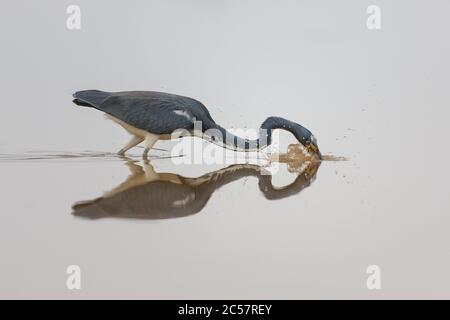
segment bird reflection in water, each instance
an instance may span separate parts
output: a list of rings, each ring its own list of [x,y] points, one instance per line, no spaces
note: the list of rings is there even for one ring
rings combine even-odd
[[[260,191],[266,199],[273,200],[285,198],[296,194],[310,185],[315,177],[321,162],[318,160],[306,157],[301,153],[298,145],[291,145],[287,154],[281,154],[269,157],[273,161],[286,162],[288,171],[296,174],[295,181],[283,187],[274,187],[272,183],[272,177],[263,166],[248,164],[235,164],[219,170],[208,173],[196,178],[191,178],[171,173],[159,173],[155,172],[151,163],[146,159],[141,167],[130,159],[125,158],[125,162],[131,173],[125,181],[101,197],[92,200],[79,202],[73,205],[73,215],[94,219],[106,217],[137,219],[165,219],[189,216],[200,212],[206,205],[212,194],[222,186],[246,177],[257,177]]]

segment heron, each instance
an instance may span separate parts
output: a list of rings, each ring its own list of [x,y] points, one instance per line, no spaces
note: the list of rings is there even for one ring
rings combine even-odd
[[[83,90],[73,94],[73,101],[76,105],[94,108],[105,113],[107,117],[120,125],[133,136],[123,148],[118,151],[118,155],[123,155],[129,150],[144,141],[144,157],[146,157],[149,151],[158,140],[166,140],[173,139],[173,133],[177,130],[183,130],[195,136],[197,132],[201,131],[201,138],[225,148],[237,151],[258,151],[272,144],[272,131],[277,128],[291,132],[301,145],[305,146],[307,152],[316,155],[320,160],[321,156],[316,139],[309,130],[297,123],[280,117],[269,117],[261,124],[258,138],[252,140],[234,135],[215,122],[204,104],[195,99],[179,95],[153,91],[136,91],[108,92],[97,90]],[[200,130],[195,130],[195,123],[201,123]]]

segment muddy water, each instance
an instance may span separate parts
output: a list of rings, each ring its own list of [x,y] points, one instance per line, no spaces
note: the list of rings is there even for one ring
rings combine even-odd
[[[450,45],[448,39],[449,1],[387,1],[380,3],[383,24],[378,31],[366,28],[366,4],[348,0],[345,4],[335,1],[224,1],[205,4],[205,1],[77,1],[82,11],[81,30],[66,29],[66,5],[39,1],[10,1],[0,23],[2,44],[0,83],[3,87],[0,106],[0,297],[53,298],[399,298],[450,298],[449,205],[448,184],[450,177],[449,118],[450,92],[448,88]],[[324,161],[310,165],[288,158],[268,166],[259,162],[216,164],[174,164],[172,142],[158,142],[148,163],[141,159],[142,148],[134,148],[125,159],[113,154],[125,145],[128,135],[97,111],[72,105],[72,92],[85,89],[120,90],[157,90],[190,96],[204,102],[217,122],[227,128],[258,128],[266,116],[280,116],[302,124],[314,133],[323,155],[344,156],[348,161]],[[68,291],[66,267],[77,264],[82,269],[82,290]],[[381,290],[367,290],[367,269],[371,264],[381,267]],[[293,137],[280,135],[280,153],[286,153]]]

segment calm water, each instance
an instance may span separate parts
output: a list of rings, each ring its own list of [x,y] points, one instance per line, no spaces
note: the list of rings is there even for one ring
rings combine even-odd
[[[2,264],[2,292],[5,297],[56,297],[225,298],[229,297],[252,298],[355,297],[446,296],[445,274],[449,263],[445,253],[448,217],[415,207],[411,198],[418,195],[377,189],[379,179],[365,174],[354,161],[330,162],[310,166],[303,174],[288,173],[287,166],[282,164],[275,176],[262,174],[259,165],[208,166],[175,166],[170,159],[164,159],[165,152],[154,152],[149,162],[136,155],[125,159],[103,152],[61,153],[45,151],[16,154],[3,154],[1,162],[2,194],[7,195],[2,202],[1,247],[5,257]],[[369,292],[365,286],[365,267],[375,263],[383,267],[383,281],[390,285],[378,293]],[[82,290],[76,293],[65,289],[65,268],[73,263],[82,267]],[[389,180],[379,187],[390,188]]]
[[[398,1],[382,4],[382,30],[371,31],[366,28],[366,4],[348,0],[345,6],[334,1],[306,2],[225,1],[215,5],[205,1],[167,3],[163,1],[118,3],[79,0],[83,15],[82,30],[70,31],[65,27],[66,5],[53,1],[38,4],[32,1],[10,2],[1,19],[0,35],[3,40],[0,79],[3,90],[0,111],[0,298],[287,298],[450,298],[450,266],[450,227],[448,183],[450,178],[449,117],[450,94],[448,83],[450,46],[448,40],[448,1]],[[348,161],[326,162],[310,170],[307,177],[290,172],[284,163],[273,176],[262,175],[259,167],[199,164],[175,166],[167,151],[155,150],[148,164],[140,158],[141,148],[133,149],[129,160],[113,155],[129,138],[125,132],[97,112],[71,104],[73,91],[93,88],[111,91],[132,90],[159,90],[191,96],[204,102],[217,122],[228,128],[257,128],[268,115],[281,116],[303,124],[315,133],[323,153],[347,157]],[[79,264],[82,271],[82,291],[71,291],[66,288],[66,267]],[[366,288],[366,267],[377,264],[382,270],[382,290],[371,291]],[[160,142],[155,147],[171,151],[174,142]],[[291,142],[288,135],[281,135],[282,150]]]

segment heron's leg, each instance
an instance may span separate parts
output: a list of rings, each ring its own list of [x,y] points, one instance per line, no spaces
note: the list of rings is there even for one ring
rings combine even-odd
[[[133,135],[130,141],[120,150],[118,152],[119,155],[124,155],[126,151],[127,151],[133,147],[140,143],[144,140],[144,138],[134,135]]]
[[[154,134],[149,133],[149,134],[146,135],[145,140],[145,146],[143,154],[143,157],[146,159],[150,150],[157,141],[159,138],[159,136]]]

